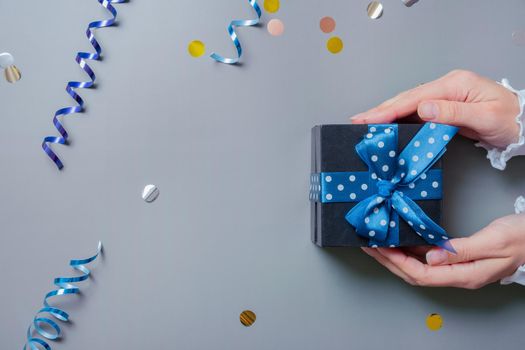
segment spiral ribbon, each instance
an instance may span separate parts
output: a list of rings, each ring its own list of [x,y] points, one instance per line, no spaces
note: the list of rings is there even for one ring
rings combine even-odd
[[[235,31],[235,27],[244,27],[257,25],[259,23],[261,15],[261,10],[256,0],[248,0],[249,3],[255,11],[257,15],[257,19],[245,20],[234,20],[229,24],[228,29],[228,33],[236,48],[238,58],[226,58],[216,53],[213,53],[209,56],[213,59],[218,62],[228,64],[234,64],[238,63],[240,58],[242,55],[242,48],[239,40]]]
[[[42,144],[42,148],[59,169],[63,169],[63,163],[50,146],[54,143],[64,145],[68,145],[68,134],[58,118],[71,114],[83,112],[84,101],[74,89],[81,88],[93,88],[96,78],[95,74],[85,60],[101,60],[102,49],[95,37],[93,31],[94,29],[108,27],[114,25],[116,21],[117,10],[111,5],[115,3],[123,3],[128,0],[97,0],[103,7],[111,13],[112,18],[105,20],[91,22],[88,26],[86,32],[87,37],[96,52],[92,53],[86,52],[78,52],[75,60],[80,67],[89,77],[91,81],[80,82],[76,81],[71,81],[67,83],[66,92],[77,102],[78,106],[65,107],[56,111],[53,120],[53,124],[61,136],[49,136],[45,137]]]
[[[83,274],[75,277],[59,277],[54,279],[54,284],[60,288],[56,290],[51,291],[45,295],[42,308],[37,313],[27,331],[27,340],[24,346],[24,350],[28,348],[32,350],[38,350],[42,349],[51,350],[51,346],[44,340],[33,336],[34,330],[47,340],[57,340],[61,335],[61,330],[58,324],[54,320],[49,317],[42,316],[42,314],[48,314],[56,319],[67,323],[69,319],[69,314],[61,309],[54,307],[49,304],[48,299],[56,296],[81,293],[79,288],[72,283],[81,282],[87,280],[90,275],[90,271],[85,265],[95,260],[101,252],[103,243],[99,242],[96,254],[88,258],[70,261],[69,265]],[[46,328],[42,327],[46,324]]]
[[[311,196],[312,201],[320,199],[323,203],[342,202],[358,202],[344,217],[356,230],[357,234],[369,240],[369,245],[373,247],[382,246],[392,247],[399,245],[399,217],[406,221],[415,232],[430,244],[439,246],[454,253],[445,230],[433,221],[414,201],[420,200],[442,199],[442,175],[440,169],[430,169],[446,151],[446,145],[458,131],[456,127],[428,122],[418,132],[399,155],[398,148],[398,124],[369,125],[368,132],[360,143],[356,145],[356,152],[369,168],[369,172],[324,172],[312,175]]]

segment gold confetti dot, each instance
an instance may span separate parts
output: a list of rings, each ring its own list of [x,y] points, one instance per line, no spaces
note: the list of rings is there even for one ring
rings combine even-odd
[[[193,57],[198,57],[202,56],[205,52],[205,44],[202,42],[198,40],[193,40],[195,41],[191,41],[188,46],[188,50],[189,54]]]
[[[441,315],[440,315],[436,313],[431,313],[433,314],[428,315],[426,319],[426,324],[429,330],[436,331],[442,328],[443,322]]]
[[[253,325],[253,324],[256,320],[256,316],[255,313],[249,310],[244,310],[240,315],[240,321],[245,327],[249,327]]]
[[[272,13],[274,13],[278,11],[280,7],[280,1],[278,0],[265,0],[264,3],[264,8],[267,12]]]
[[[336,54],[343,50],[343,41],[338,37],[336,36],[329,38],[326,45],[329,52]]]

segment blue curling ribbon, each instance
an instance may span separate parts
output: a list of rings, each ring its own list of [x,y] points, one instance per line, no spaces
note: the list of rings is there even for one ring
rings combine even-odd
[[[325,172],[312,175],[310,198],[324,203],[337,202],[359,202],[344,217],[355,228],[358,235],[369,239],[369,245],[373,247],[382,246],[393,247],[399,244],[398,218],[400,217],[410,225],[417,234],[430,244],[439,246],[454,253],[445,230],[427,216],[414,200],[442,199],[442,170],[430,169],[446,150],[446,145],[458,131],[458,127],[432,123],[426,123],[399,155],[398,153],[398,126],[394,124],[369,125],[368,132],[360,143],[356,145],[356,152],[369,168],[369,172]]]
[[[248,0],[249,3],[255,11],[257,15],[257,19],[245,20],[232,20],[228,27],[228,31],[229,35],[235,46],[237,51],[237,58],[226,58],[216,53],[213,53],[209,56],[216,61],[227,64],[234,64],[238,63],[240,58],[242,55],[242,48],[239,40],[235,31],[235,27],[244,27],[257,25],[259,23],[261,15],[261,10],[256,0]]]
[[[88,39],[96,52],[94,53],[82,52],[78,52],[75,60],[83,71],[88,75],[91,81],[81,82],[73,81],[67,82],[66,91],[79,105],[62,108],[56,111],[53,120],[53,124],[61,136],[49,136],[45,137],[42,144],[42,148],[59,169],[63,169],[63,163],[49,145],[53,143],[67,145],[68,143],[68,134],[58,117],[82,112],[84,103],[83,99],[78,94],[74,89],[81,88],[93,88],[96,78],[95,74],[85,60],[100,60],[102,52],[102,48],[94,37],[93,29],[108,27],[114,25],[116,21],[117,10],[111,5],[115,3],[124,3],[128,0],[96,0],[114,16],[110,19],[91,22],[88,26],[86,33]]]
[[[80,289],[72,283],[81,282],[87,280],[90,275],[90,271],[85,265],[93,261],[98,257],[102,250],[102,243],[99,242],[96,254],[88,258],[70,261],[69,265],[83,274],[75,277],[60,277],[54,279],[54,284],[60,288],[50,292],[45,295],[42,308],[37,313],[27,331],[27,340],[23,349],[39,350],[42,349],[51,350],[51,346],[45,340],[32,336],[35,331],[47,340],[57,340],[61,335],[61,330],[56,321],[49,317],[42,316],[42,314],[47,314],[60,321],[68,322],[69,318],[69,314],[61,309],[51,306],[48,301],[50,298],[62,295],[75,294],[80,294]]]

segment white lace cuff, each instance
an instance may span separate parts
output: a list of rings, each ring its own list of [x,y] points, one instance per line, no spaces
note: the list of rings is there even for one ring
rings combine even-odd
[[[500,282],[503,285],[507,285],[513,283],[517,283],[523,285],[525,285],[525,265],[523,265],[518,268],[514,274],[508,277],[503,278]]]
[[[504,170],[508,160],[517,155],[525,155],[525,138],[524,134],[525,114],[523,114],[525,102],[525,90],[517,90],[511,87],[507,79],[502,79],[501,85],[516,94],[519,100],[520,109],[519,113],[516,117],[516,121],[519,126],[519,135],[518,142],[509,145],[503,150],[482,142],[476,143],[476,147],[482,147],[488,151],[487,157],[490,161],[493,167],[500,170]]]
[[[499,282],[504,285],[505,285],[513,283],[517,283],[520,284],[525,285],[525,265],[522,265],[517,269],[513,275],[504,278]],[[524,213],[525,211],[525,198],[521,196],[519,197],[518,197],[515,203],[515,210],[516,214]]]

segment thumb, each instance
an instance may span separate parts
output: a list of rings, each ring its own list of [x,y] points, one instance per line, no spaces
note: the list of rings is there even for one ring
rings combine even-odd
[[[434,100],[432,101],[423,101],[418,106],[418,114],[422,120],[435,122],[437,123],[469,128],[472,129],[476,129],[476,126],[479,122],[478,118],[482,112],[481,107],[475,103],[466,103],[454,101],[440,100]]]
[[[453,239],[449,241],[455,250],[456,254],[451,253],[441,248],[434,247],[426,253],[426,260],[429,265],[442,265],[453,264],[463,262],[467,262],[486,258],[489,250],[490,252],[490,246],[486,246],[487,242],[481,237],[474,235],[470,237]]]

